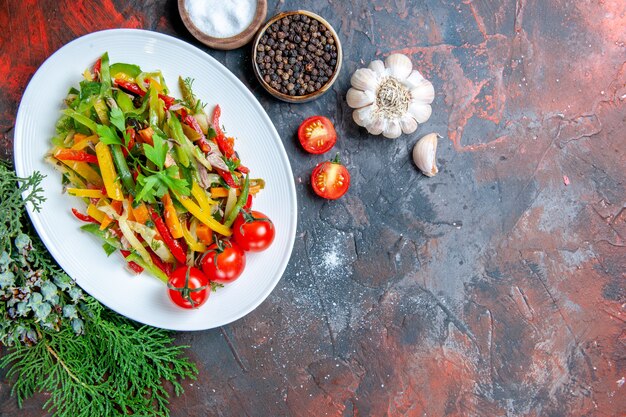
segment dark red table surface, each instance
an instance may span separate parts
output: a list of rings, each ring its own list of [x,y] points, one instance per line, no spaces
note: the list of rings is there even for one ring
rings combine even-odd
[[[617,416],[626,413],[626,246],[626,3],[622,0],[586,1],[530,0],[322,1],[269,1],[269,15],[296,7],[317,12],[331,22],[341,37],[345,55],[341,76],[330,92],[311,104],[291,105],[277,101],[262,90],[252,75],[249,47],[227,52],[210,50],[194,40],[181,23],[175,1],[4,1],[0,7],[0,103],[1,157],[11,158],[13,126],[19,101],[30,77],[50,54],[79,35],[107,28],[143,28],[166,33],[201,47],[225,65],[248,86],[271,115],[291,160],[299,203],[297,239],[288,269],[273,293],[258,309],[236,323],[209,331],[177,334],[177,342],[191,345],[190,353],[200,368],[199,381],[189,381],[184,396],[172,400],[172,416],[442,416]],[[437,89],[432,118],[414,134],[391,141],[367,135],[353,123],[345,99],[351,73],[371,60],[396,52],[406,53]],[[304,154],[293,136],[300,121],[317,113],[333,118],[340,138],[337,147],[354,178],[350,192],[338,202],[325,202],[313,196],[307,176],[321,158]],[[410,149],[420,135],[435,131],[442,135],[437,156],[441,172],[431,180],[420,175],[410,160]],[[45,395],[38,395],[19,413],[6,379],[0,385],[0,415],[41,416]]]

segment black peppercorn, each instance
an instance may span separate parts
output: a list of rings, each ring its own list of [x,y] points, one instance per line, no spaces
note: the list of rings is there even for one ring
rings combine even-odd
[[[337,50],[331,30],[322,23],[305,15],[295,14],[286,16],[270,25],[260,39],[255,51],[256,55],[254,61],[258,66],[261,79],[272,88],[286,95],[295,96],[302,96],[320,90],[332,77],[337,65]]]

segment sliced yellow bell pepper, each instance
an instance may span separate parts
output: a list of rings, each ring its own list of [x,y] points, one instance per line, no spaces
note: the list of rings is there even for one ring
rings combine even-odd
[[[188,197],[175,194],[175,196],[180,203],[195,217],[200,221],[205,224],[209,227],[214,231],[224,236],[230,236],[232,232],[231,228],[225,226],[214,219],[210,214],[210,212],[205,212]]]
[[[87,208],[87,214],[99,222],[102,223],[106,216],[106,214],[99,210],[95,205],[91,204],[89,204]]]
[[[169,193],[165,193],[161,199],[163,203],[164,207],[164,214],[165,222],[172,236],[176,239],[183,237],[183,228],[179,219],[171,198]]]
[[[203,244],[199,242],[195,239],[194,238],[191,233],[187,228],[183,226],[182,228],[182,232],[185,240],[189,248],[196,252],[204,252],[206,249],[206,245]]]
[[[99,189],[91,189],[71,188],[67,188],[67,192],[71,195],[79,197],[90,198],[103,198],[105,197]]]
[[[110,122],[108,111],[109,111],[107,106],[103,98],[100,97],[94,101],[94,108],[99,119],[100,119],[101,123],[108,126]]]
[[[71,148],[71,149],[76,150],[82,150],[89,146],[90,142],[91,143],[95,144],[99,142],[99,137],[96,135],[87,136],[85,135],[81,135],[81,137],[76,137],[80,135],[79,134],[75,134],[77,135],[74,135],[74,143]]]
[[[191,193],[198,203],[201,209],[209,214],[211,211],[211,206],[216,205],[216,202],[208,198],[206,192],[195,182],[192,183]]]
[[[107,194],[112,200],[122,201],[124,197],[121,185],[114,167],[111,153],[108,145],[99,141],[95,148],[99,166],[101,171],[102,177]]]
[[[96,186],[101,187],[103,186],[103,180],[97,172],[87,163],[67,160],[62,162],[90,183]]]
[[[61,162],[50,156],[44,158],[44,160],[52,165],[55,169],[61,173],[66,175],[66,177],[72,185],[78,188],[86,188],[86,183],[74,171],[70,169]]]
[[[113,222],[113,218],[100,210],[100,208],[105,206],[109,206],[109,203],[107,199],[103,198],[104,199],[100,199],[96,207],[100,212],[104,214],[104,217],[101,222],[100,230],[104,230]],[[120,207],[122,205],[117,201],[113,201],[112,203],[111,201],[111,206],[116,203],[118,203]]]

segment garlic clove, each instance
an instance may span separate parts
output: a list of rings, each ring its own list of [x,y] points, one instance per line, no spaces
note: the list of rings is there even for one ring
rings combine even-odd
[[[422,137],[414,146],[412,154],[414,162],[416,165],[426,176],[431,177],[438,173],[438,169],[436,165],[436,154],[438,138],[438,134],[434,133],[430,133]]]
[[[387,57],[385,61],[385,65],[391,75],[401,81],[405,80],[411,73],[412,69],[412,64],[410,59],[405,55],[396,53],[391,55]]]
[[[367,125],[364,120],[360,117],[359,112],[355,110],[352,114],[353,120],[357,125],[362,127]]]
[[[371,120],[369,125],[365,126],[368,132],[369,133],[373,135],[380,135],[385,129],[387,125],[387,119],[374,115]]]
[[[417,70],[413,70],[410,74],[403,82],[406,86],[410,89],[417,87],[421,82],[425,80],[425,79],[421,73]]]
[[[374,109],[374,105],[370,105],[353,111],[353,119],[357,125],[362,126],[366,126],[370,124],[372,120],[372,112]]]
[[[410,115],[408,114],[404,114],[400,120],[400,126],[403,134],[408,134],[412,133],[417,129],[418,125],[417,121]]]
[[[423,123],[427,121],[430,117],[432,113],[432,109],[430,105],[416,102],[410,102],[407,112],[415,118],[418,123]]]
[[[375,91],[378,84],[377,74],[372,70],[368,68],[362,68],[355,71],[351,78],[351,83],[353,87],[359,90],[366,91],[366,90]]]
[[[375,93],[369,90],[364,91],[353,88],[349,88],[348,92],[346,97],[347,103],[351,108],[360,108],[372,104],[375,100]]]
[[[392,139],[399,137],[402,133],[402,130],[400,125],[400,121],[396,118],[392,119],[389,119],[387,125],[383,131],[382,133],[384,137]]]
[[[410,90],[411,97],[411,101],[412,101],[424,104],[429,104],[433,102],[435,93],[433,85],[428,81],[424,79],[423,81],[414,88]]]
[[[368,66],[368,68],[374,72],[378,78],[383,78],[386,74],[385,64],[380,60],[373,60]]]

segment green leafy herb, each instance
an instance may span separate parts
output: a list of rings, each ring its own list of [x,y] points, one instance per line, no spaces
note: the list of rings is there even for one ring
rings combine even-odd
[[[121,145],[122,143],[120,139],[113,128],[109,126],[98,124],[96,128],[96,131],[100,139],[100,141],[108,145],[112,145],[116,144]]]
[[[178,194],[185,195],[189,195],[190,193],[189,183],[185,180],[178,177],[178,168],[175,166],[171,166],[164,171],[165,175],[164,180],[165,182],[171,190]]]
[[[137,192],[136,199],[149,202],[154,202],[155,197],[161,198],[169,189],[181,195],[189,195],[190,193],[189,183],[185,180],[178,177],[178,168],[175,166],[171,166],[163,171],[159,171],[152,175],[148,176],[141,174],[137,177]]]
[[[224,159],[224,161],[231,172],[233,172],[239,167],[240,163],[240,161],[238,160],[234,160],[226,158],[222,158]]]
[[[111,124],[115,126],[120,132],[124,132],[126,130],[125,123],[125,118],[124,114],[121,109],[117,108],[113,108],[110,112],[110,120]]]
[[[23,207],[30,203],[36,212],[44,201],[40,184],[43,177],[37,172],[28,178],[18,178],[8,166],[0,161],[0,342],[7,346],[6,353],[0,360],[0,367],[7,368],[6,378],[12,382],[12,394],[16,396],[19,406],[36,392],[47,392],[49,396],[43,408],[60,417],[75,417],[125,415],[168,416],[168,393],[164,384],[172,386],[176,395],[182,394],[181,378],[194,378],[197,373],[195,366],[184,356],[184,346],[176,346],[167,331],[137,324],[110,311],[82,291],[54,262],[30,226]]]
[[[80,92],[79,97],[81,101],[93,95],[98,95],[101,90],[101,83],[92,81],[80,81]]]
[[[124,146],[128,146],[130,139],[130,135],[126,131],[125,115],[120,108],[114,107],[116,108],[111,109],[109,116],[110,121],[112,125],[116,127],[121,133],[124,139]]]
[[[165,137],[157,132],[155,132],[152,137],[153,142],[153,146],[146,143],[143,144],[144,151],[146,158],[155,164],[159,170],[163,169],[164,164],[167,154],[168,148],[165,142]]]

